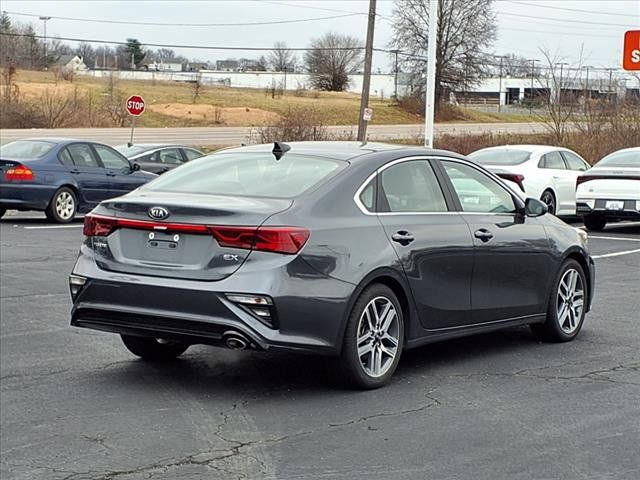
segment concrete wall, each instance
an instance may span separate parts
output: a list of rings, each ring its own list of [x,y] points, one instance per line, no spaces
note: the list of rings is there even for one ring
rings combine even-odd
[[[108,77],[112,74],[117,74],[121,79],[136,80],[156,80],[193,82],[199,73],[203,85],[220,85],[243,88],[269,88],[273,86],[280,88],[285,88],[285,74],[280,72],[235,72],[202,70],[198,73],[194,72],[121,71],[97,70],[93,70],[83,73],[97,77]],[[372,74],[371,79],[371,96],[383,97],[388,98],[394,94],[394,74]],[[296,73],[286,73],[286,90],[294,90],[300,88],[310,88],[309,75]],[[348,92],[361,93],[362,88],[363,74],[351,75]],[[403,87],[399,85],[399,95],[403,94]]]

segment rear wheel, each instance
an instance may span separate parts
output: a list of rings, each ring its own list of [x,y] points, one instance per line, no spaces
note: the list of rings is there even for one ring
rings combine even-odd
[[[74,219],[77,211],[77,199],[75,193],[70,188],[64,187],[55,192],[45,212],[46,215],[49,220],[58,223],[69,223]]]
[[[388,383],[398,365],[404,344],[404,320],[400,304],[395,294],[388,286],[375,284],[366,289],[357,300],[349,317],[343,342],[342,352],[337,367],[339,375],[348,385],[364,389],[378,388]]]
[[[545,190],[541,196],[540,200],[547,205],[548,211],[549,213],[554,214],[555,214],[556,210],[556,200],[554,194],[549,190]]]
[[[146,360],[155,361],[164,361],[174,359],[183,353],[189,348],[189,344],[177,341],[172,341],[150,337],[144,337],[129,335],[121,335],[121,338],[126,348],[133,354]]]
[[[585,226],[588,230],[595,231],[602,231],[607,223],[605,218],[601,216],[595,215],[586,215],[583,220]]]
[[[564,342],[572,340],[577,336],[583,324],[588,298],[586,278],[581,265],[573,259],[569,259],[562,266],[554,284],[550,297],[546,320],[544,323],[531,325],[533,333],[540,339],[557,342]]]

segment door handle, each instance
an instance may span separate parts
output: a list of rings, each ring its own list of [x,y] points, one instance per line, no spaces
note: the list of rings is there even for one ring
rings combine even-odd
[[[109,177],[115,177],[116,175],[116,174],[112,172],[108,172],[105,174]]]
[[[552,178],[557,180],[561,178],[560,176],[552,176]]]
[[[71,172],[69,173],[74,174],[80,174],[81,172],[77,169],[73,169],[69,171]]]
[[[415,239],[412,233],[402,230],[395,233],[391,236],[392,240],[404,246],[405,246],[414,241]]]
[[[474,232],[475,239],[476,238],[477,238],[484,242],[487,242],[493,238],[493,234],[489,231],[486,229],[480,229]]]

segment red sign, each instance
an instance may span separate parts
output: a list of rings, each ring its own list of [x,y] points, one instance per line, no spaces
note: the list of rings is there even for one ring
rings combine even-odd
[[[137,95],[133,95],[127,100],[126,104],[126,108],[129,114],[133,116],[140,116],[144,112],[145,108],[145,103],[142,97]]]
[[[640,30],[635,30],[633,31],[626,31],[624,39],[623,68],[626,70],[640,70]]]

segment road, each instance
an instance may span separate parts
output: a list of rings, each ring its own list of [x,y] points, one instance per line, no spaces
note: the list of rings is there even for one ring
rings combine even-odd
[[[186,127],[182,128],[138,128],[135,132],[134,141],[138,143],[177,143],[191,145],[232,145],[244,143],[253,143],[257,141],[255,127]],[[130,138],[130,128],[67,128],[63,129],[0,129],[0,144],[19,139],[33,137],[60,137],[92,140],[114,145],[127,143]],[[540,133],[545,131],[545,125],[541,123],[451,123],[449,124],[436,124],[435,129],[437,135],[448,134],[452,135],[494,133]],[[424,125],[371,125],[368,129],[369,139],[384,140],[402,138],[413,138],[423,135]],[[329,133],[341,137],[357,132],[357,126],[327,126]]]
[[[0,222],[1,251],[0,390],[1,461],[0,476],[3,480],[282,479],[520,479],[640,479],[638,440],[640,433],[640,280],[640,224],[614,225],[590,239],[592,253],[597,256],[597,297],[579,338],[568,344],[537,343],[525,327],[436,344],[406,353],[390,386],[376,391],[358,392],[341,389],[328,379],[322,358],[193,347],[177,362],[152,365],[136,359],[126,351],[115,335],[69,327],[70,301],[66,282],[82,238],[81,224],[51,228],[40,215],[9,215]]]

